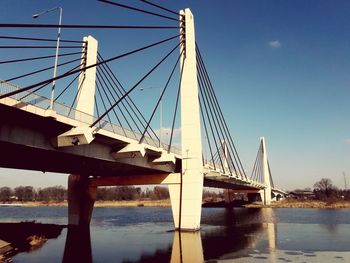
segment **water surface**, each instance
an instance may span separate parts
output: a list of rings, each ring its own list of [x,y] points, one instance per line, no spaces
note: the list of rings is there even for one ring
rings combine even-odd
[[[262,209],[244,208],[227,209],[223,208],[202,208],[202,226],[201,231],[194,233],[182,233],[174,232],[171,212],[171,208],[158,208],[136,207],[134,208],[95,208],[90,229],[64,229],[58,239],[51,239],[41,248],[32,252],[20,253],[13,258],[14,262],[123,262],[274,262],[350,262],[350,210],[344,209],[276,209],[266,208]],[[63,224],[67,223],[67,207],[0,207],[0,222],[6,222],[36,220],[37,222]]]

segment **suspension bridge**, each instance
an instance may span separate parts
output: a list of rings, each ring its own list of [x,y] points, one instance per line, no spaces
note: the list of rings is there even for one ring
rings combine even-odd
[[[80,40],[59,39],[59,52],[58,56],[43,54],[46,50],[58,49],[57,40],[30,36],[1,35],[0,41],[7,43],[0,45],[1,58],[0,89],[0,143],[3,154],[0,160],[0,167],[64,173],[70,174],[68,180],[68,221],[70,225],[89,224],[96,195],[96,188],[101,186],[165,184],[169,186],[175,229],[196,230],[200,228],[200,222],[203,186],[226,189],[227,202],[231,200],[235,193],[247,193],[251,202],[260,196],[263,203],[267,204],[285,194],[273,184],[264,137],[260,139],[258,152],[251,176],[246,174],[226,122],[198,45],[195,39],[194,17],[189,8],[178,13],[148,1],[140,1],[145,5],[157,9],[160,13],[111,1],[99,0],[105,4],[138,12],[168,20],[177,24],[167,26],[62,25],[42,24],[0,24],[0,28],[50,28],[83,29],[176,30],[176,34],[127,52],[123,52],[107,58],[99,51],[99,41],[90,35]],[[160,47],[166,51],[167,45],[172,45],[158,61],[132,85],[124,86],[113,66],[112,62]],[[162,72],[163,87],[149,116],[144,115],[143,105],[136,103],[132,95],[166,64],[172,63],[165,79]],[[173,86],[173,111],[170,131],[166,138],[162,136],[162,127],[154,131],[155,115],[166,95]],[[176,122],[180,122],[181,138],[175,138]],[[59,64],[51,66],[50,59],[59,57]],[[50,71],[60,72],[50,77]],[[204,144],[209,150],[203,153]]]

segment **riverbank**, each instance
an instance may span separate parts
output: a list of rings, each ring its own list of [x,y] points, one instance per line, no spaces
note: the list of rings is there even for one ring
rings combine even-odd
[[[0,262],[13,262],[11,258],[18,253],[26,251],[26,252],[33,251],[42,247],[46,243],[48,239],[55,239],[61,234],[62,230],[65,226],[61,225],[51,224],[44,224],[33,222],[26,221],[24,222],[18,222],[0,223]]]
[[[327,201],[313,200],[307,200],[285,199],[286,200],[276,201],[271,203],[271,205],[265,206],[260,203],[247,204],[241,206],[248,208],[260,208],[264,207],[279,208],[312,208],[323,209],[350,208],[350,201],[338,200]],[[96,201],[94,207],[171,207],[171,203],[170,199],[166,199],[162,200],[141,200],[119,201]],[[4,203],[0,203],[0,206],[19,206],[28,207],[51,206],[68,206],[67,200],[63,202],[22,202]],[[208,202],[203,204],[204,207],[219,207],[214,205],[217,203]]]
[[[287,199],[279,201],[276,202],[272,202],[271,205],[265,206],[261,204],[251,204],[245,205],[245,207],[250,208],[268,207],[275,208],[307,208],[328,209],[349,208],[350,208],[350,201],[338,200],[325,201],[315,200],[304,200],[290,199]]]
[[[94,205],[94,207],[171,207],[171,204],[170,199],[165,199],[163,200],[141,200],[119,201],[96,201]],[[68,206],[68,205],[67,201],[59,202],[41,202],[37,201],[39,202],[20,202],[4,203],[0,203],[0,206],[11,206],[28,207],[51,206]]]

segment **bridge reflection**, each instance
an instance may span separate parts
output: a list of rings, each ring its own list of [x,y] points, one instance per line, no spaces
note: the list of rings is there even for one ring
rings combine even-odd
[[[91,263],[93,262],[92,256],[91,241],[90,231],[90,227],[85,225],[86,226],[69,226],[67,232],[66,241],[65,245],[63,258],[62,263],[78,262],[82,262]]]
[[[200,231],[194,232],[186,232],[176,231],[174,235],[172,250],[171,258],[170,263],[187,262],[204,262],[204,258],[202,244],[201,235]]]
[[[273,209],[266,208],[262,209],[219,209],[213,213],[213,211],[210,212],[211,216],[204,218],[201,231],[195,232],[185,232],[175,231],[173,237],[173,242],[168,245],[165,249],[156,249],[151,253],[143,254],[140,258],[135,261],[128,260],[127,262],[157,262],[188,263],[203,262],[207,260],[222,258],[229,259],[245,256],[243,251],[252,251],[256,250],[261,251],[268,252],[273,260],[276,247],[276,241],[277,235],[274,212]],[[67,234],[63,260],[64,263],[73,262],[93,262],[90,234],[90,227],[69,227]]]

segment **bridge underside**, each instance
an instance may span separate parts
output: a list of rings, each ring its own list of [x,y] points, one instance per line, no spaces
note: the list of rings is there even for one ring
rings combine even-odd
[[[124,175],[122,176],[137,175],[149,175],[162,174],[165,173],[157,170],[148,169],[127,164],[112,162],[104,160],[100,160],[93,158],[85,157],[72,154],[53,151],[37,148],[4,142],[0,142],[0,146],[2,154],[0,161],[0,167],[9,168],[31,170],[46,172],[68,173],[79,174],[86,176],[117,176]]]
[[[165,164],[155,165],[150,165],[150,159],[158,157],[156,153],[149,153],[147,158],[134,158],[131,162],[129,158],[115,160],[111,153],[123,147],[128,143],[105,137],[97,134],[95,139],[91,144],[58,148],[54,147],[54,140],[59,135],[71,129],[71,126],[57,121],[53,118],[49,117],[44,117],[1,104],[0,105],[1,122],[0,125],[0,146],[1,152],[0,163],[0,167],[20,169],[36,170],[46,172],[69,173],[79,174],[85,176],[93,176],[136,175],[161,174],[165,172],[171,173],[181,169],[181,161],[177,160],[176,165]]]
[[[71,129],[71,125],[60,122],[50,117],[45,117],[22,110],[17,110],[22,106],[10,107],[0,103],[0,113],[2,117],[0,125],[0,146],[1,152],[0,167],[8,168],[32,170],[72,174],[78,174],[83,176],[102,177],[115,177],[119,184],[123,184],[117,177],[141,176],[153,176],[163,178],[164,174],[179,173],[181,170],[181,159],[176,159],[175,167],[167,164],[150,167],[148,159],[153,157],[149,154],[149,158],[135,158],[131,161],[120,160],[116,161],[111,155],[111,151],[116,151],[126,145],[126,142],[104,137],[98,134],[95,139],[91,144],[58,148],[54,147],[53,138]],[[260,190],[258,187],[254,187],[234,178],[218,176],[205,176],[204,181],[204,186],[217,188],[232,189],[238,192],[256,192]],[[147,178],[141,179],[132,181],[136,184],[147,184]],[[108,179],[103,182],[108,185]]]
[[[0,115],[2,116],[0,126],[0,146],[1,152],[0,167],[72,174],[68,180],[69,196],[69,224],[85,224],[89,222],[96,193],[96,187],[101,186],[130,185],[164,184],[173,185],[182,185],[183,179],[181,175],[181,159],[177,158],[175,164],[169,163],[153,164],[152,160],[159,157],[161,152],[146,150],[146,155],[142,157],[129,158],[114,158],[113,153],[118,151],[130,143],[114,137],[109,137],[103,134],[97,133],[94,140],[90,144],[84,145],[63,147],[57,148],[54,141],[59,135],[72,129],[72,124],[68,122],[62,122],[55,118],[18,109],[23,106],[11,107],[0,103]],[[204,186],[227,189],[237,193],[258,193],[262,187],[252,185],[247,182],[233,177],[223,176],[213,176],[209,173],[204,176]]]
[[[209,178],[205,177],[204,181],[204,185],[205,187],[209,187],[225,189],[230,189],[235,192],[238,193],[255,193],[259,192],[260,188],[247,185],[240,182],[231,178],[220,178],[213,179],[215,178]]]

